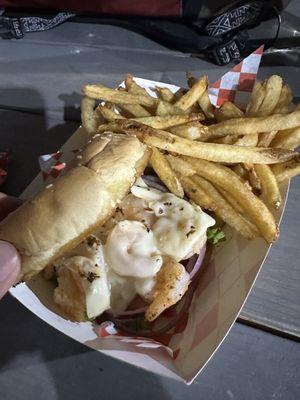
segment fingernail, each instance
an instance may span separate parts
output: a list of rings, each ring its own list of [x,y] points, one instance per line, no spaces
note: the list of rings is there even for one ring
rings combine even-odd
[[[0,240],[0,299],[4,294],[8,290],[10,286],[14,284],[20,272],[20,257],[16,249],[10,243]]]

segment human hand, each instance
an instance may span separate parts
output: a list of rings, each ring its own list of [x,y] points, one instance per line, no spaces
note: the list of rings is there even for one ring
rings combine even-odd
[[[19,254],[13,245],[7,242],[0,240],[0,300],[8,290],[17,280],[20,270],[21,266],[21,262]],[[17,208],[21,204],[21,200],[19,199],[8,196],[3,193],[0,193],[0,221],[10,212]]]

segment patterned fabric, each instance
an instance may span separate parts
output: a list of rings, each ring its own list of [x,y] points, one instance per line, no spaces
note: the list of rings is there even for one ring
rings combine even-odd
[[[246,4],[225,13],[212,20],[205,28],[206,33],[210,36],[217,36],[222,35],[229,32],[242,26],[249,21],[257,17],[261,10],[261,5],[253,3],[251,4]]]

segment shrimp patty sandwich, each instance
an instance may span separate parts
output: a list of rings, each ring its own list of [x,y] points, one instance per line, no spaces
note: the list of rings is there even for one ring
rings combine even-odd
[[[25,203],[0,223],[0,239],[11,242],[18,250],[22,259],[22,269],[20,279],[27,281],[41,271],[46,278],[55,279],[54,301],[71,321],[83,321],[95,318],[108,310],[112,312],[123,312],[132,308],[132,304],[138,300],[144,305],[146,321],[153,321],[167,308],[177,303],[187,291],[191,278],[184,261],[199,253],[205,245],[207,228],[216,222],[198,206],[165,190],[160,190],[142,175],[147,165],[151,150],[135,137],[109,133],[95,135],[79,153],[61,176],[45,188],[31,200]]]

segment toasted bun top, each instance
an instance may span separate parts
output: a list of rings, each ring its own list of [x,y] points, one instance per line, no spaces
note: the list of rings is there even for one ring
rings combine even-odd
[[[22,270],[20,279],[27,280],[65,252],[73,248],[90,233],[100,226],[110,217],[129,190],[138,176],[143,172],[149,157],[149,152],[146,148],[137,138],[123,135],[109,133],[102,135],[96,135],[76,157],[71,168],[51,185],[42,190],[38,195],[7,216],[0,224],[0,239],[11,242],[19,251],[22,257]]]

